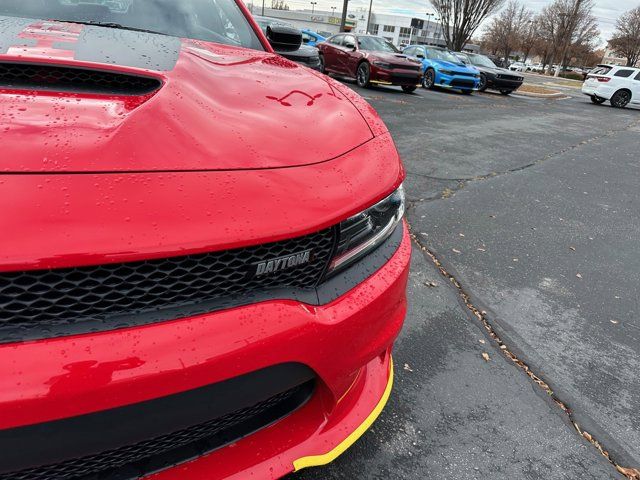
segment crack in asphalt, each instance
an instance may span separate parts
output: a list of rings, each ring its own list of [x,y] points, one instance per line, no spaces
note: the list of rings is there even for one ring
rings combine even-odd
[[[614,460],[605,446],[592,435],[581,427],[575,419],[574,415],[567,403],[558,398],[547,382],[515,354],[503,340],[487,317],[486,313],[474,305],[470,296],[466,291],[463,285],[447,270],[439,259],[427,246],[422,244],[415,234],[411,232],[411,239],[432,262],[443,276],[456,291],[466,307],[485,329],[491,339],[498,347],[504,356],[529,377],[531,381],[546,393],[560,410],[567,416],[577,433],[599,451],[615,469],[629,480],[640,480],[640,469],[636,468],[623,467]]]
[[[597,141],[601,139],[610,137],[619,133],[634,131],[635,128],[640,127],[640,120],[634,120],[624,128],[608,130],[601,134],[582,141],[576,144],[568,146],[555,152],[550,153],[543,157],[530,163],[500,172],[492,172],[488,174],[480,175],[472,177],[454,178],[447,178],[439,177],[413,172],[407,170],[407,174],[442,182],[458,183],[457,187],[452,189],[448,187],[442,192],[440,196],[434,196],[422,200],[430,201],[449,198],[462,189],[471,182],[482,181],[523,171],[546,162],[566,153],[573,151]]]

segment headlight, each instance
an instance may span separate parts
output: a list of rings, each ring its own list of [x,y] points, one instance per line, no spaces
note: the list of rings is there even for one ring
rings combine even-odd
[[[389,238],[402,220],[405,210],[405,193],[402,185],[389,196],[368,209],[341,222],[339,226],[339,235],[338,246],[328,271],[328,277],[348,267],[377,248]]]
[[[454,75],[454,72],[453,72],[449,70],[440,70],[441,73],[445,75]]]
[[[380,68],[389,70],[393,68],[393,66],[389,63],[374,61],[373,64],[378,67]]]

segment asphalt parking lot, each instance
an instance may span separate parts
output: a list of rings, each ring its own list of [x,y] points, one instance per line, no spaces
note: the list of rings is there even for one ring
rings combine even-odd
[[[416,239],[409,293],[410,309],[406,324],[395,350],[396,380],[391,400],[375,426],[334,464],[294,475],[291,479],[597,479],[624,478],[587,437],[599,442],[619,466],[640,468],[640,295],[640,194],[637,180],[640,173],[640,111],[593,105],[574,88],[564,88],[565,100],[547,100],[487,93],[464,96],[454,93],[419,90],[411,96],[394,89],[361,90],[347,83],[368,99],[388,124],[407,167],[408,219]],[[524,365],[550,387],[542,389],[525,371]],[[436,262],[452,277],[444,277]],[[544,81],[531,76],[532,83]]]

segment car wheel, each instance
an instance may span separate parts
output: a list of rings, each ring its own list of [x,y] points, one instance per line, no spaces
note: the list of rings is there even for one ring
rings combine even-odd
[[[417,88],[417,87],[412,85],[410,86],[403,86],[401,87],[404,92],[408,94],[410,94],[414,92]]]
[[[320,72],[324,74],[326,74],[325,61],[325,60],[323,55],[319,55],[320,64],[319,69]]]
[[[366,62],[362,62],[358,67],[356,75],[357,85],[363,88],[366,88],[370,86],[370,65]]]
[[[472,90],[461,90],[461,93],[464,95],[470,95],[472,94]]]
[[[480,82],[478,90],[481,92],[487,91],[486,90],[488,85],[487,80],[487,78],[485,74],[481,74],[480,77]]]
[[[592,96],[591,97],[591,101],[595,104],[599,105],[605,102],[607,100],[594,95]]]
[[[514,91],[510,90],[502,89],[504,90],[500,90],[500,92],[501,94],[507,96],[511,94]]]
[[[631,92],[627,90],[620,90],[615,93],[612,97],[610,101],[611,105],[616,108],[624,108],[630,103],[632,96]]]
[[[423,78],[423,87],[427,89],[433,89],[435,85],[435,71],[432,69],[428,69],[425,73],[425,74]]]

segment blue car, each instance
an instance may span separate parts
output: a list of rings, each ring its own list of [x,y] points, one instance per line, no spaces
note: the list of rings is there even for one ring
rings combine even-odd
[[[423,87],[429,89],[436,87],[441,87],[460,90],[463,94],[469,94],[479,89],[481,76],[479,70],[471,66],[467,66],[458,58],[447,50],[439,47],[426,46],[420,45],[416,46],[412,45],[405,48],[403,52],[406,56],[414,58],[422,61],[424,74],[423,81]]]
[[[304,44],[309,46],[316,47],[318,43],[324,42],[327,38],[311,30],[307,29],[301,29]]]

